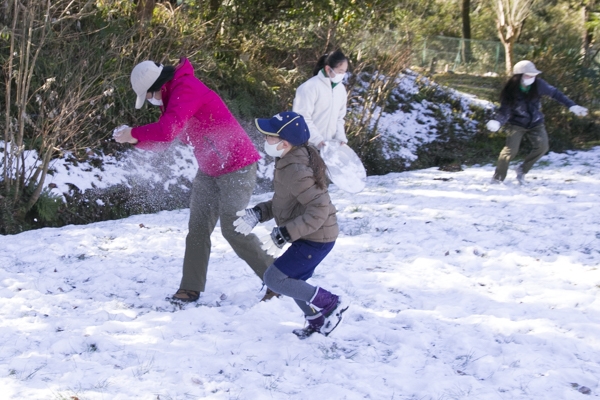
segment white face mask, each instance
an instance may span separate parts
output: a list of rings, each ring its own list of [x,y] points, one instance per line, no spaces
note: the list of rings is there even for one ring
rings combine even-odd
[[[281,156],[285,150],[285,149],[278,150],[277,148],[280,143],[282,143],[282,141],[280,141],[275,144],[269,144],[266,140],[264,143],[264,149],[267,154],[273,157],[281,157]]]
[[[343,81],[345,77],[346,74],[344,73],[340,74],[336,74],[335,71],[331,71],[336,75],[334,77],[330,77],[331,82],[334,83],[339,83]]]
[[[523,79],[522,80],[522,84],[525,86],[530,86],[535,81],[535,77],[531,77],[533,78]]]
[[[163,101],[161,100],[159,100],[153,97],[152,97],[149,99],[146,100],[151,104],[155,106],[161,106],[163,105]]]

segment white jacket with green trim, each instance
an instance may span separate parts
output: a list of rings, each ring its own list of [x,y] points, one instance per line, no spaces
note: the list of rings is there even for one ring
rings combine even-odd
[[[293,111],[303,116],[309,128],[310,134],[309,142],[315,146],[323,141],[336,140],[347,143],[347,139],[344,127],[344,118],[346,114],[347,102],[347,92],[342,82],[332,88],[331,81],[321,70],[319,73],[308,80],[298,87],[296,91],[296,95],[293,102]]]

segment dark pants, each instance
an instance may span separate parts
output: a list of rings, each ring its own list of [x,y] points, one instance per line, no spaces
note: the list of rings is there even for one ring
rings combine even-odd
[[[530,129],[523,128],[515,125],[506,125],[507,134],[506,143],[498,158],[497,165],[493,179],[503,181],[506,177],[510,161],[517,155],[523,136],[526,136],[532,145],[532,150],[525,158],[520,167],[523,173],[527,173],[531,169],[535,162],[539,160],[549,149],[548,140],[548,136],[544,124],[542,124]]]
[[[237,219],[236,212],[245,209],[248,205],[256,182],[256,163],[237,171],[217,177],[211,177],[199,171],[194,180],[190,208],[189,231],[186,240],[186,246],[183,267],[183,273],[180,288],[201,292],[205,290],[207,270],[211,248],[211,242],[210,237],[219,219],[222,233],[237,255],[249,265],[262,281],[265,270],[273,263],[273,258],[267,255],[265,251],[261,249],[261,241],[253,234],[245,235],[235,232],[233,222]]]

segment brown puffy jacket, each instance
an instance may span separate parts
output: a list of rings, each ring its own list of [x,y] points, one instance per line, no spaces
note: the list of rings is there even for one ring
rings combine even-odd
[[[316,184],[312,169],[309,165],[308,151],[303,145],[293,148],[281,158],[276,161],[274,176],[274,194],[272,200],[258,204],[262,214],[262,222],[275,218],[278,227],[285,226],[293,242],[300,239],[323,243],[335,241],[339,233],[335,208],[331,202],[327,189],[319,189]]]

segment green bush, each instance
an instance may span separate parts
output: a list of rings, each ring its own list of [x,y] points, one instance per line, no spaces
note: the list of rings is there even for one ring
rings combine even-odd
[[[0,195],[0,234],[11,234],[20,232],[24,230],[22,224],[15,215],[15,211],[13,207],[13,203],[8,197],[10,196],[4,196]]]
[[[28,217],[35,221],[39,221],[43,223],[52,223],[56,221],[58,217],[58,211],[63,204],[62,196],[56,194],[46,187],[42,192],[40,197],[30,212]]]

